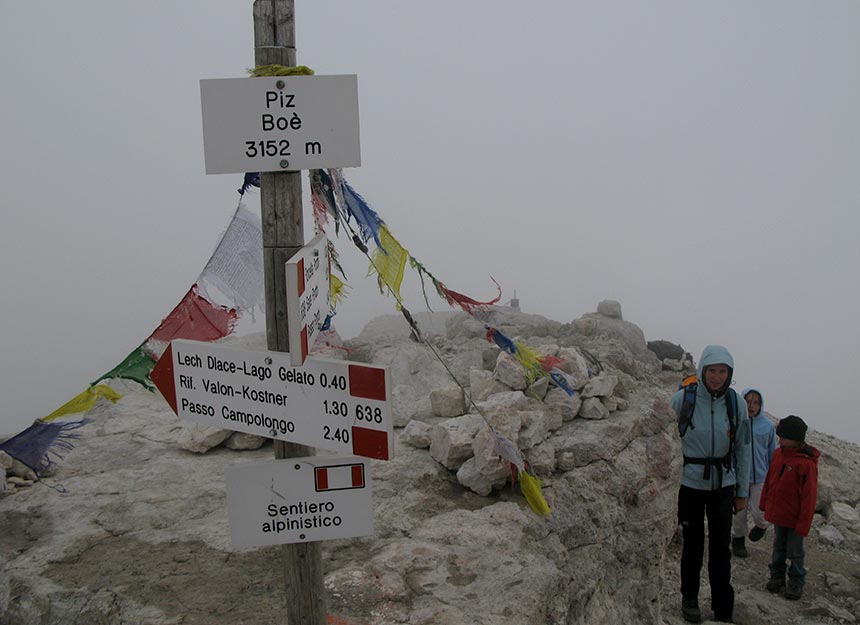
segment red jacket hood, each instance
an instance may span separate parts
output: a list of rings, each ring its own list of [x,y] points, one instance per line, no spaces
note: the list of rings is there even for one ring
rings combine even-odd
[[[781,447],[781,452],[784,459],[805,458],[810,459],[817,465],[820,454],[818,449],[810,445],[805,445],[802,447]]]

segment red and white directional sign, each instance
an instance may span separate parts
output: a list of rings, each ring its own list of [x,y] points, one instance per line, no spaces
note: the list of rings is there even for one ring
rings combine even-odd
[[[313,456],[264,461],[232,466],[226,472],[228,510],[232,542],[236,547],[254,547],[268,545],[307,542],[370,535],[374,533],[370,475],[366,459],[351,456],[329,457]]]
[[[331,75],[212,79],[200,80],[205,164],[206,174],[281,171],[295,171],[304,169],[360,166],[360,152],[357,77],[353,75]]]
[[[287,261],[285,265],[287,316],[290,350],[292,365],[297,366],[303,364],[309,351],[320,332],[320,328],[330,310],[329,291],[330,270],[328,251],[328,238],[323,234],[319,234]]]
[[[199,341],[174,340],[153,369],[151,378],[178,416],[197,423],[255,434],[343,453],[385,460],[394,457],[393,424],[390,409],[391,380],[388,368],[309,356],[302,367],[292,367],[289,353],[234,349]]]

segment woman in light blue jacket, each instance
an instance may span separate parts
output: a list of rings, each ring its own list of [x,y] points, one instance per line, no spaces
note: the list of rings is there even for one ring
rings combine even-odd
[[[748,520],[747,509],[751,512],[754,524],[749,533],[749,539],[754,542],[762,538],[770,524],[765,520],[763,511],[759,510],[760,497],[770,463],[777,446],[777,438],[774,425],[764,414],[763,403],[763,395],[758,388],[748,388],[741,391],[747,405],[752,435],[751,466],[749,476],[749,504],[747,508],[736,513],[734,518],[732,530],[732,552],[735,556],[744,558],[749,556],[745,544],[745,536],[747,536]]]
[[[671,406],[678,415],[684,458],[684,468],[678,500],[678,515],[683,534],[681,571],[682,617],[689,622],[700,622],[702,618],[698,602],[701,570],[704,554],[704,518],[708,518],[708,570],[715,621],[733,622],[734,592],[731,583],[731,531],[733,510],[743,510],[747,504],[750,462],[750,427],[746,403],[730,388],[734,367],[733,358],[726,348],[714,344],[705,348],[700,359],[694,396],[691,387],[680,390],[671,397]],[[691,412],[688,407],[691,399],[695,401]]]

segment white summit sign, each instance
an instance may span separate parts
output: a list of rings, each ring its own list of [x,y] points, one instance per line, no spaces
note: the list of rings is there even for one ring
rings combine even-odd
[[[352,456],[327,457],[314,456],[299,458],[287,458],[232,466],[226,470],[228,510],[232,542],[236,547],[246,547],[305,542],[369,535],[373,534],[373,514],[369,466],[365,459]]]
[[[357,77],[353,75],[328,75],[217,79],[200,80],[205,164],[206,174],[285,171],[319,168],[360,166],[360,152]]]

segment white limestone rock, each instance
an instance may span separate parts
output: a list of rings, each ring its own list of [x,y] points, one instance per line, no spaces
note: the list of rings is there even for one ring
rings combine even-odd
[[[528,386],[525,369],[514,357],[505,352],[500,352],[496,364],[493,374],[495,379],[513,390],[525,390]]]
[[[593,353],[599,360],[638,378],[661,371],[662,363],[652,351],[648,349],[643,332],[638,326],[622,319],[609,317],[598,313],[588,313],[577,319],[572,324],[573,333],[569,340]]]
[[[608,397],[612,395],[618,383],[618,377],[612,374],[602,373],[589,381],[582,391],[582,395],[584,399],[595,397]]]
[[[522,423],[522,427],[519,432],[517,441],[520,449],[525,450],[529,449],[542,442],[549,436],[548,420],[543,412],[533,411],[521,411],[519,413]]]
[[[555,444],[553,439],[549,439],[525,451],[526,458],[534,472],[543,477],[550,476],[557,469],[556,451]]]
[[[0,468],[5,469],[11,469],[15,461],[15,460],[4,451],[0,451]]]
[[[496,448],[496,439],[492,430],[485,425],[476,434],[473,441],[473,455],[458,469],[457,478],[460,483],[476,493],[486,496],[494,489],[502,487],[507,481],[509,474],[509,467],[508,462],[501,458]],[[522,420],[521,413],[514,411],[497,413],[489,417],[490,423],[497,433],[516,444],[518,435],[522,427]]]
[[[456,345],[444,350],[442,355],[460,385],[465,386],[470,383],[470,373],[473,368],[483,368],[483,360],[482,353],[487,341],[483,339],[471,339],[473,340]],[[450,385],[451,381],[449,376],[448,384]]]
[[[841,531],[832,525],[824,525],[818,528],[818,538],[820,543],[832,547],[838,547],[843,544],[845,538]]]
[[[843,597],[860,598],[860,587],[856,582],[849,580],[846,576],[833,572],[824,572],[826,587],[831,594],[837,597]]]
[[[585,419],[593,419],[595,420],[604,419],[609,416],[609,411],[604,405],[598,397],[591,397],[583,400],[582,406],[579,412],[579,416]]]
[[[560,368],[571,376],[575,383],[573,386],[574,390],[581,390],[588,382],[590,377],[589,370],[589,366],[587,361],[575,347],[564,347],[559,349],[558,356],[564,359],[565,361]]]
[[[430,452],[431,457],[447,468],[453,470],[457,469],[469,458],[473,455],[472,443],[479,430],[485,425],[483,420],[479,415],[471,414],[453,418],[434,427],[431,437]]]
[[[476,403],[484,401],[490,396],[497,393],[510,391],[511,389],[494,378],[492,371],[474,368],[470,370],[470,399]]]
[[[466,411],[465,397],[462,388],[455,386],[451,387],[447,387],[435,389],[430,392],[430,402],[432,411],[435,416],[444,417],[453,417],[463,415]]]
[[[800,608],[800,614],[810,622],[808,619],[813,618],[817,619],[822,617],[840,623],[854,623],[858,620],[851,612],[832,603],[823,602],[820,599],[815,601],[811,605]]]
[[[602,300],[597,307],[597,313],[613,319],[622,319],[622,315],[621,304],[615,300]]]
[[[6,468],[6,472],[7,476],[12,476],[33,482],[38,480],[37,474],[28,466],[16,459],[3,452],[0,452],[10,460],[10,466]]]
[[[468,488],[479,495],[486,496],[490,494],[494,488],[501,488],[507,481],[509,474],[509,465],[497,456],[480,459],[473,456],[464,462],[457,471],[457,479],[460,484]]]
[[[433,415],[430,399],[427,393],[407,384],[395,385],[392,391],[392,416],[393,426],[401,428],[405,426],[414,419],[422,419]]]
[[[563,422],[571,421],[576,417],[581,408],[583,400],[579,392],[570,397],[564,390],[558,388],[551,388],[546,395],[544,402],[548,412],[553,415],[552,421],[554,422],[560,416]],[[557,429],[554,426],[549,429]]]
[[[218,446],[233,434],[232,430],[227,430],[197,423],[183,423],[182,430],[178,438],[178,443],[181,448],[199,454],[203,454],[213,448]]]
[[[482,368],[487,371],[491,372],[493,371],[501,349],[496,344],[490,344],[481,349],[482,363]]]
[[[416,420],[412,420],[405,427],[402,434],[402,441],[413,447],[421,449],[426,449],[430,447],[432,440],[432,434],[434,426],[424,422]]]
[[[854,507],[842,502],[833,502],[830,507],[829,516],[830,523],[840,528],[848,529],[855,532],[860,532],[860,514]]]
[[[477,403],[477,407],[486,415],[491,415],[500,412],[515,410],[524,410],[529,408],[532,404],[528,397],[526,397],[522,391],[508,391],[490,395],[484,402]]]
[[[224,446],[233,450],[252,450],[260,448],[269,440],[265,437],[243,432],[234,432],[224,441]]]
[[[662,359],[662,370],[667,371],[671,371],[682,372],[685,367],[684,362],[667,358]]]
[[[591,464],[597,460],[609,459],[627,447],[632,440],[640,434],[641,425],[637,425],[637,419],[618,420],[614,419],[593,421],[576,420],[565,430],[566,434],[552,438],[556,451],[556,457],[559,471],[566,471]],[[657,458],[662,455],[671,454],[671,450],[659,450],[656,444],[648,454],[650,468],[658,475],[665,475],[669,471],[661,469]]]
[[[525,394],[529,397],[540,400],[544,400],[550,385],[549,378],[545,376],[542,376],[529,386],[526,391]]]
[[[558,430],[563,427],[564,423],[563,416],[560,410],[553,409],[551,406],[544,404],[541,411],[543,413],[546,420],[546,427],[549,432],[553,432]]]

